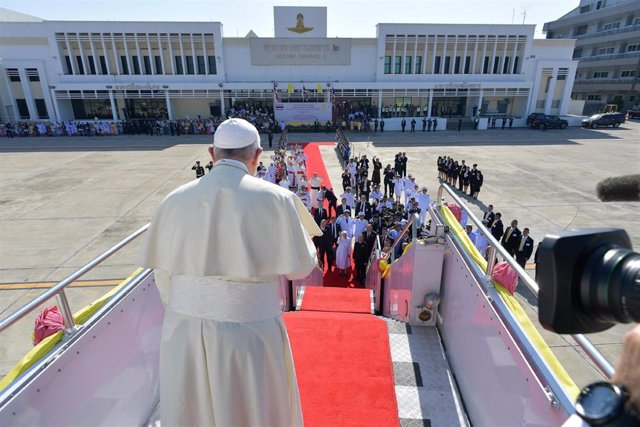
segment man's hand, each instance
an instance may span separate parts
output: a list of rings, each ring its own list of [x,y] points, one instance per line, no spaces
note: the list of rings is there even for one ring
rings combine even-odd
[[[624,385],[630,394],[630,403],[636,411],[640,411],[640,323],[631,330],[625,334],[623,344],[622,351],[615,367],[615,373],[612,379],[613,383]]]

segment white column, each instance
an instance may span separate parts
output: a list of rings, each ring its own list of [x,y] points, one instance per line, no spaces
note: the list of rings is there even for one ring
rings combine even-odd
[[[500,67],[499,68],[499,74],[503,74],[504,72],[504,68],[506,64],[505,62],[506,60],[507,49],[508,41],[508,36],[505,36],[503,51],[502,58],[502,62]]]
[[[176,73],[176,68],[174,54],[172,44],[171,33],[167,33],[168,42],[169,48],[170,59],[171,69],[172,74],[175,75]]]
[[[196,52],[195,50],[194,37],[193,33],[190,33],[191,53],[194,69],[194,75],[198,75],[198,66]]]
[[[380,118],[382,117],[382,104],[383,102],[382,89],[378,89],[378,108],[377,117]]]
[[[169,120],[173,120],[174,119],[172,107],[171,103],[171,99],[169,95],[169,89],[165,90],[165,98],[167,110],[168,118]]]
[[[408,35],[405,35],[404,37],[403,50],[403,54],[401,62],[401,73],[404,74],[405,74],[406,63],[406,59],[408,40]]]
[[[134,33],[134,39],[136,48],[138,67],[141,75],[145,74],[143,59],[142,57],[140,45],[138,38],[138,32]]]
[[[415,74],[420,73],[420,69],[419,71],[416,66],[417,66],[416,61],[417,63],[417,56],[418,42],[419,38],[417,34],[415,36],[414,50],[412,64],[412,73]]]
[[[434,42],[432,60],[432,74],[435,74],[435,62],[437,50],[438,39],[438,35],[436,33],[434,36]]]
[[[550,78],[548,91],[546,96],[544,112],[546,114],[550,114],[551,108],[552,108],[553,96],[554,95],[557,78],[557,71],[555,67],[554,67],[552,72],[552,76]]]
[[[92,53],[94,68],[95,66],[96,74],[98,75],[102,74],[101,71],[100,62],[98,57],[96,53],[95,47],[93,41],[92,33],[88,33],[91,52]]]
[[[205,68],[205,72],[208,76],[210,74],[208,56],[207,57],[206,42],[205,33],[201,33],[202,39],[202,45],[203,53]]]
[[[485,35],[484,37],[483,52],[481,60],[480,73],[481,74],[485,73],[484,72],[484,62],[486,57],[486,53],[488,42],[488,36]],[[491,61],[488,61],[488,67],[491,65]],[[487,69],[487,73],[488,73],[492,70]]]
[[[482,107],[483,95],[483,89],[480,89],[480,91],[478,99],[478,103],[477,107],[479,112],[481,112]],[[479,113],[478,114],[479,116]]]
[[[466,59],[468,47],[468,35],[465,35],[464,38],[465,38],[464,49],[463,55],[461,59],[461,74],[465,74],[466,64]]]
[[[455,35],[454,47],[452,58],[452,68],[449,70],[452,71],[451,74],[455,74],[455,68],[457,52],[458,39],[458,35]],[[459,65],[462,65],[462,61],[461,60]]]
[[[78,44],[80,55],[84,70],[84,74],[86,75],[90,74],[90,71],[87,65],[87,62],[85,58],[84,50],[82,46],[82,43],[80,39],[80,34],[76,32],[76,36]]]
[[[114,62],[115,62],[116,72],[118,75],[122,74],[121,69],[120,60],[117,48],[117,45],[115,41],[115,34],[111,32],[111,41],[112,45]]]
[[[447,48],[447,43],[448,35],[444,34],[444,42],[443,49],[441,57],[440,68],[439,70],[440,74],[444,74],[444,68],[446,60]]]
[[[29,78],[27,76],[24,68],[18,68],[20,79],[28,109],[30,118],[32,120],[38,120],[38,114],[31,90]]]
[[[157,33],[158,45],[158,50],[159,52],[162,71],[160,74],[166,75],[167,73],[167,69],[165,65],[163,47],[161,37],[162,39],[162,35],[161,33]]]
[[[491,68],[492,69],[488,70],[490,74],[493,74],[493,69],[495,66],[496,56],[497,52],[498,36],[499,35],[496,35],[493,49],[492,57],[490,61],[489,62]]]
[[[145,33],[146,35],[147,49],[149,57],[150,62],[151,74],[153,75],[157,74],[157,72],[155,68],[155,60],[153,52],[153,49],[151,44],[150,37],[149,33]]]
[[[510,74],[514,74],[516,70],[515,69],[516,58],[518,45],[519,41],[519,36],[515,36],[514,48],[513,49],[511,62],[510,67]]]
[[[101,32],[100,35],[102,52],[103,52],[105,58],[105,62],[107,70],[107,74],[111,74],[111,70],[109,58],[108,53],[107,55],[108,50],[107,50],[104,38],[104,33]]]
[[[49,87],[49,91],[51,99],[51,104],[53,107],[53,113],[54,115],[53,120],[57,122],[60,122],[61,120],[59,112],[58,104],[57,100],[55,96],[55,91],[53,87]],[[51,114],[50,117],[51,119]]]
[[[68,36],[68,33],[65,32],[64,35],[67,49],[68,55],[70,59],[71,69],[72,74],[75,75],[77,74],[77,70],[75,60],[75,56],[71,48]]]
[[[571,100],[571,94],[574,83],[575,76],[576,70],[576,65],[575,63],[569,66],[568,75],[566,76],[565,85],[561,102],[559,110],[559,115],[567,115],[568,105]]]
[[[397,52],[397,35],[394,34],[393,39],[393,54],[391,66],[392,66],[392,71],[394,71],[390,74],[395,74],[395,67]]]
[[[421,74],[427,74],[427,66],[428,60],[427,62],[428,46],[428,39],[429,35],[425,33],[425,41],[424,52],[422,60],[423,65],[422,66],[424,71],[421,70]]]
[[[480,36],[476,34],[475,39],[475,44],[473,57],[472,61],[471,74],[476,74],[476,68],[478,53],[478,49]],[[482,73],[477,73],[480,74]]]
[[[182,70],[184,75],[188,74],[187,73],[186,62],[184,52],[182,36],[182,33],[178,33],[178,38],[180,50],[181,59],[182,63]]]
[[[128,47],[128,42],[126,33],[122,33],[125,50],[126,59],[127,63],[128,70],[128,74],[133,74],[133,68],[131,62],[131,60]]]
[[[114,94],[112,90],[109,90],[109,96],[113,119],[114,121],[118,121],[119,119],[118,117],[117,104],[115,100]]]
[[[224,94],[224,89],[221,88],[220,91],[221,110],[221,114],[222,118],[225,118],[226,116],[226,110]]]
[[[430,119],[432,110],[433,94],[433,89],[429,89],[428,106],[428,116]]]

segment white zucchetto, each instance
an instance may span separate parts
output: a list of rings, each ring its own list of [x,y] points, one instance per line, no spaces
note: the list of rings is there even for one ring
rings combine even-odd
[[[237,118],[232,118],[226,120],[219,125],[214,135],[214,140],[213,145],[215,148],[228,149],[237,149],[249,146],[250,144],[257,143],[260,147],[260,137],[258,132],[254,125],[245,120]]]

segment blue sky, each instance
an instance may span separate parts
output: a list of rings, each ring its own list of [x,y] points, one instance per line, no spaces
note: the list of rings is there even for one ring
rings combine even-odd
[[[555,20],[577,6],[580,0],[399,0],[355,0],[303,1],[215,0],[70,0],[0,0],[0,6],[51,20],[186,21],[222,21],[225,36],[242,36],[252,29],[260,36],[266,37],[273,36],[273,6],[328,6],[328,36],[333,37],[375,37],[375,24],[380,22],[395,23],[442,23],[521,24],[523,20],[522,12],[526,11],[525,24],[537,24],[536,37],[542,37],[542,26],[544,22]]]

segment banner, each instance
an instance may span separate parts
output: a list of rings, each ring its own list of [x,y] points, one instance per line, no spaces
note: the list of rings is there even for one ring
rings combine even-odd
[[[327,38],[327,7],[284,7],[274,6],[274,28],[276,37],[297,38]]]
[[[275,119],[280,122],[290,123],[293,122],[313,123],[316,119],[322,124],[332,120],[332,104],[324,102],[320,103],[312,102],[300,102],[296,103],[276,103],[274,110],[275,114]]]
[[[351,39],[325,38],[319,39],[255,38],[250,38],[250,47],[251,65],[256,66],[270,65],[275,66],[298,65],[351,65]]]

